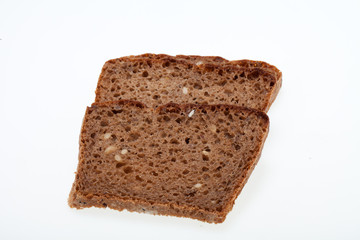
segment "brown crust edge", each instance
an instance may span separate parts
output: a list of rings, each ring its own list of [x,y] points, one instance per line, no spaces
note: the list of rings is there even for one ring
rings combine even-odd
[[[69,206],[72,208],[80,209],[93,207],[104,208],[108,207],[115,210],[121,211],[126,210],[130,212],[147,213],[157,215],[183,217],[194,219],[210,223],[221,223],[225,220],[226,214],[205,211],[205,210],[187,206],[180,206],[176,204],[170,204],[170,205],[158,203],[151,204],[145,201],[135,200],[131,199],[127,200],[116,197],[110,196],[94,196],[90,199],[75,190],[75,182],[72,187],[68,201]],[[80,201],[87,203],[85,204],[75,204]]]
[[[75,187],[77,180],[76,176],[69,195],[68,204],[71,208],[83,209],[81,208],[97,207],[104,208],[108,207],[112,209],[121,211],[125,209],[131,212],[147,212],[156,215],[160,215],[182,217],[186,217],[210,223],[223,223],[227,215],[231,210],[237,197],[241,192],[260,158],[262,149],[266,139],[269,129],[269,119],[266,113],[254,109],[231,105],[227,105],[183,104],[169,103],[152,110],[158,114],[163,110],[167,111],[170,109],[180,109],[185,112],[194,109],[211,109],[212,107],[221,108],[230,108],[239,111],[246,110],[249,114],[253,113],[256,114],[264,119],[266,123],[266,131],[261,140],[261,145],[257,150],[257,154],[247,170],[240,178],[231,199],[221,212],[213,212],[188,206],[181,206],[174,204],[167,204],[155,203],[151,205],[145,201],[135,200],[127,200],[112,196],[93,196],[90,200],[87,196],[83,196],[80,192],[76,191]],[[87,107],[83,121],[81,130],[80,141],[82,140],[82,134],[85,130],[85,120],[89,112],[92,108],[103,107],[114,105],[128,105],[142,108],[146,108],[146,106],[140,102],[129,100],[119,100],[121,101],[116,101],[97,103],[93,103],[91,107]],[[80,143],[79,155],[78,170],[83,159],[84,149]],[[86,204],[76,204],[77,201],[86,202]]]
[[[268,69],[276,73],[277,74],[281,73],[279,69],[275,67],[275,66],[263,61],[251,60],[246,59],[238,60],[228,60],[224,58],[217,56],[210,56],[188,55],[176,55],[174,56],[165,54],[161,54],[145,53],[146,54],[136,55],[132,55],[119,58],[116,59],[121,59],[121,60],[129,58],[138,59],[144,58],[145,59],[160,59],[191,60],[196,59],[211,60],[215,62],[222,63],[227,63],[236,65],[248,68],[252,67],[253,68],[261,68]]]
[[[267,102],[266,106],[267,106],[264,110],[264,112],[268,112],[268,111],[272,105],[276,98],[279,92],[282,85],[282,74],[283,73],[279,72],[279,75],[277,80],[270,94],[270,97]]]

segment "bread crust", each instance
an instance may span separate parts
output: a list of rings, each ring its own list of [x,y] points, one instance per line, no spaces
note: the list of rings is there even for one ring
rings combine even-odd
[[[263,61],[258,61],[245,59],[239,60],[233,60],[231,61],[221,57],[217,56],[210,56],[188,55],[179,55],[173,56],[165,54],[161,54],[145,53],[146,54],[137,55],[133,55],[125,57],[118,58],[116,59],[121,59],[126,60],[127,58],[140,59],[170,59],[175,60],[179,59],[182,60],[195,61],[199,61],[203,60],[210,61],[220,64],[225,64],[223,65],[229,64],[236,65],[248,68],[259,68],[268,69],[268,70],[273,72],[280,78],[281,74],[280,70],[275,67],[276,66],[270,64]]]

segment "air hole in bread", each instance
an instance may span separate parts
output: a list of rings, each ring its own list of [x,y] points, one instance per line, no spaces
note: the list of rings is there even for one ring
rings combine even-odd
[[[121,110],[111,110],[113,114],[123,113],[121,112],[124,110],[119,109]]]
[[[186,169],[182,172],[184,175],[185,175],[189,173],[190,171]]]
[[[100,125],[103,127],[108,126],[108,122],[104,120],[105,121],[101,121]]]
[[[138,133],[135,132],[131,133],[129,138],[128,139],[129,142],[136,141],[141,135]]]
[[[198,89],[199,90],[203,89],[202,85],[198,83],[196,83],[193,85],[194,89]]]
[[[127,174],[134,172],[133,171],[132,167],[129,166],[124,168],[124,173]]]
[[[205,172],[209,170],[210,169],[206,167],[202,167],[202,171]]]
[[[206,155],[202,155],[203,162],[204,161],[209,161],[209,157]]]
[[[120,162],[116,164],[116,168],[120,168],[126,165],[126,163],[122,162]]]
[[[141,181],[145,181],[138,175],[136,175],[135,179],[138,181],[143,182]]]
[[[183,121],[182,120],[181,118],[177,118],[175,121],[179,124]]]

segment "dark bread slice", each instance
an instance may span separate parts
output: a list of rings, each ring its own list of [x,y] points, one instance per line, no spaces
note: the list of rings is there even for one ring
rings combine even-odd
[[[155,107],[170,102],[174,102],[182,104],[186,103],[205,104],[231,104],[253,108],[262,111],[267,111],[274,100],[281,86],[282,79],[281,72],[275,67],[264,62],[247,60],[231,61],[218,57],[185,56],[181,55],[174,57],[162,54],[158,55],[152,54],[144,54],[137,56],[132,56],[109,60],[105,63],[99,78],[96,94],[95,102],[114,101],[122,99],[127,99],[140,101],[150,106]]]
[[[251,109],[241,107],[224,105],[167,104],[156,109],[150,108],[139,102],[123,100],[116,102],[95,103],[87,108],[81,132],[79,162],[75,180],[68,201],[70,206],[78,209],[92,206],[157,214],[192,218],[208,222],[219,223],[223,222],[259,159],[264,142],[268,132],[269,120],[265,113]]]

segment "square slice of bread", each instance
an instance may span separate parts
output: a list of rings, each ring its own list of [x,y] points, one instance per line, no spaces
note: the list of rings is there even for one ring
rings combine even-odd
[[[268,132],[269,120],[266,113],[243,107],[223,105],[167,104],[154,109],[136,101],[121,100],[114,102],[95,103],[87,108],[81,131],[79,161],[75,180],[68,201],[70,206],[79,209],[89,207],[107,207],[115,209],[192,218],[212,223],[219,223],[223,222],[254,168],[260,156],[262,148]]]
[[[137,56],[132,56],[109,60],[104,65],[98,83],[95,102],[115,101],[125,99],[140,101],[149,106],[156,107],[171,102],[182,104],[192,103],[197,104],[223,104],[243,106],[267,112],[277,95],[282,83],[282,74],[277,68],[264,62],[247,60],[229,61],[220,57],[185,55],[172,56],[161,54],[144,54]]]

